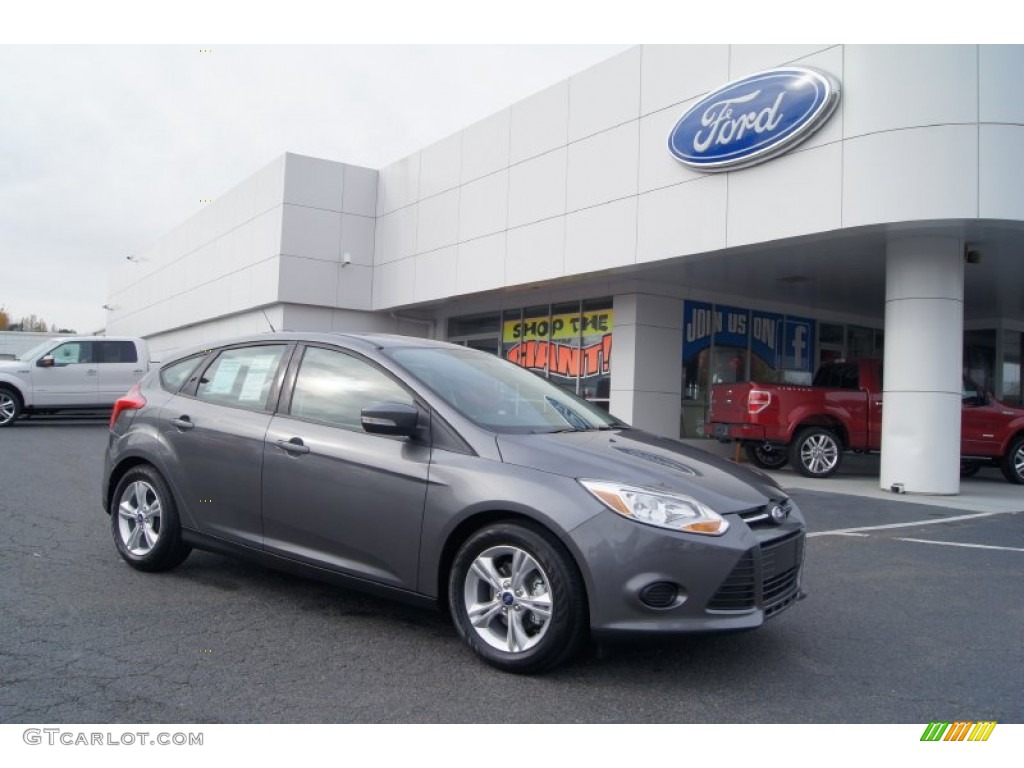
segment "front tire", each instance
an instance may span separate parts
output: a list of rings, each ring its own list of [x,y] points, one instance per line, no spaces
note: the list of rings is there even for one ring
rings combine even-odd
[[[450,571],[448,591],[451,614],[460,636],[482,660],[503,671],[518,673],[534,673],[553,668],[575,654],[587,633],[588,626],[586,596],[582,578],[567,552],[551,534],[532,526],[509,522],[488,526],[470,537],[458,551]]]
[[[1024,484],[1024,435],[1015,439],[1011,444],[1007,454],[1000,460],[1000,467],[1006,479],[1010,482],[1016,484]]]
[[[769,470],[781,469],[788,461],[788,457],[784,447],[766,442],[746,442],[744,446],[744,452],[748,460],[757,467]]]
[[[22,410],[22,404],[19,395],[14,391],[8,387],[0,387],[0,428],[7,427],[13,424],[20,417]]]
[[[841,443],[834,432],[825,428],[813,427],[802,430],[791,445],[789,459],[795,470],[803,476],[813,478],[822,478],[829,477],[837,471],[841,462],[843,449]]]
[[[181,528],[175,502],[165,481],[152,466],[140,465],[128,471],[121,479],[111,499],[110,517],[114,541],[120,555],[129,565],[141,571],[154,572],[172,569],[185,560],[191,551],[190,547],[181,541]]]

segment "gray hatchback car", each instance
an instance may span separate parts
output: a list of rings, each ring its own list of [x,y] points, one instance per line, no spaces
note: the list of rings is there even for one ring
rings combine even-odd
[[[537,375],[489,354],[446,343],[397,336],[324,333],[278,333],[253,336],[182,353],[148,375],[114,406],[101,493],[117,549],[130,565],[145,572],[175,568],[196,548],[256,559],[265,564],[391,597],[447,609],[461,637],[484,661],[509,672],[538,672],[570,658],[587,637],[755,628],[802,597],[801,582],[805,528],[798,506],[767,476],[675,441],[636,430]]]

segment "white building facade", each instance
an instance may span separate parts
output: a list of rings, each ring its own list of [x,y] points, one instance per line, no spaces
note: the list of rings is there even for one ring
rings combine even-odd
[[[179,347],[273,327],[291,330],[371,330],[434,336],[498,353],[571,387],[636,426],[674,437],[701,437],[712,383],[743,379],[807,382],[817,363],[837,357],[885,357],[881,486],[901,483],[908,492],[957,493],[962,371],[1011,403],[1021,403],[1020,361],[1024,328],[1024,108],[1024,46],[711,46],[637,46],[380,170],[286,154],[176,228],[114,277],[107,331],[148,337],[157,360]],[[692,106],[709,115],[707,97],[729,83],[774,69],[797,67],[827,75],[838,89],[838,104],[813,134],[763,163],[710,173],[686,166],[668,151],[669,137]]]

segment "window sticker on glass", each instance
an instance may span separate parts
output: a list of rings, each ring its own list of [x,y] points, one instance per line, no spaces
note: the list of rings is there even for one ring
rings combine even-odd
[[[222,359],[219,364],[213,380],[207,390],[208,394],[231,394],[240,369],[241,365],[238,360],[228,359]]]
[[[277,354],[254,357],[250,362],[239,396],[239,402],[256,402],[265,399],[265,386],[267,385],[277,359]]]

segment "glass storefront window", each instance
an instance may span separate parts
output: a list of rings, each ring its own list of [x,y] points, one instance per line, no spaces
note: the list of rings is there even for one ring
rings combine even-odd
[[[450,319],[448,341],[499,354],[508,360],[528,369],[573,393],[578,394],[607,410],[610,393],[611,359],[613,317],[612,298],[607,298],[543,305]]]
[[[1021,407],[1022,397],[1021,368],[1023,334],[1017,331],[1009,330],[1003,330],[1002,335],[1003,346],[1001,375],[1002,379],[1001,398],[1006,404],[1017,407]]]
[[[583,301],[581,309],[580,322],[581,337],[580,342],[581,353],[579,387],[578,394],[586,399],[601,405],[607,411],[609,407],[611,368],[612,328],[613,318],[612,300],[608,298]]]
[[[448,321],[448,339],[458,339],[458,343],[493,354],[500,354],[500,315],[495,312],[490,313],[452,318]]]
[[[965,375],[988,392],[995,392],[996,337],[997,333],[995,329],[964,331],[964,342],[963,358]]]
[[[847,327],[847,351],[846,356],[851,359],[864,359],[874,357],[874,329],[859,326],[851,325]]]

